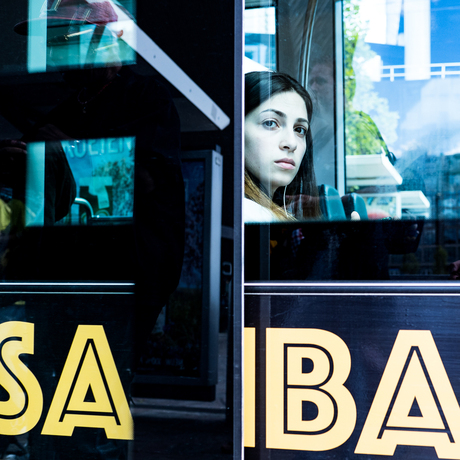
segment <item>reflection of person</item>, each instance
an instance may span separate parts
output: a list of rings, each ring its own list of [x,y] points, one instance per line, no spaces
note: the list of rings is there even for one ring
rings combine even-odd
[[[119,37],[123,35],[122,24],[117,22],[117,15],[108,1],[64,0],[58,2],[48,1],[48,6],[54,6],[42,20],[47,20],[48,34],[54,38],[48,42],[48,53],[55,67],[61,70],[64,79],[76,92],[56,107],[29,132],[24,137],[26,141],[42,141],[59,143],[64,139],[135,138],[135,178],[134,225],[137,241],[137,280],[146,287],[155,306],[152,310],[152,319],[166,303],[167,298],[177,285],[180,275],[182,262],[185,219],[183,183],[179,159],[180,147],[180,128],[178,115],[168,90],[154,78],[136,75],[128,66],[123,66],[118,50]],[[60,48],[73,38],[81,36],[88,26],[92,26],[89,50],[79,57],[80,48],[75,46],[54,54],[53,47]],[[20,23],[14,28],[18,33],[28,33],[26,23]],[[102,55],[95,60],[92,50],[102,48]],[[162,260],[162,267],[151,262],[156,259]],[[97,47],[100,42],[105,37],[104,46]],[[79,62],[81,67],[75,67],[74,62]],[[105,49],[110,46],[110,53]]]
[[[56,329],[49,317],[36,316],[37,330],[46,330],[60,344],[73,335],[75,324],[86,323],[104,324],[108,336],[120,330],[116,323],[124,320],[123,331],[111,346],[122,382],[127,392],[132,370],[131,351],[139,353],[154,325],[157,316],[178,284],[183,258],[185,221],[184,190],[179,157],[180,149],[180,131],[179,118],[168,90],[154,78],[140,76],[122,64],[117,53],[117,40],[122,34],[122,30],[106,31],[109,22],[116,23],[117,18],[108,1],[62,0],[58,2],[48,1],[48,7],[53,4],[48,16],[36,20],[46,20],[52,40],[48,42],[49,48],[65,46],[66,40],[55,30],[56,26],[64,36],[79,36],[78,26],[94,25],[91,42],[95,47],[105,33],[113,38],[111,50],[104,62],[96,62],[88,52],[89,61],[83,56],[70,56],[80,51],[77,45],[59,53],[48,52],[48,56],[63,73],[64,79],[76,92],[44,117],[23,139],[27,142],[42,141],[64,155],[59,141],[68,139],[133,138],[135,147],[134,208],[133,225],[129,232],[121,226],[115,242],[124,244],[116,247],[109,241],[97,248],[97,265],[92,267],[88,260],[81,260],[81,279],[135,279],[135,303],[123,319],[110,317],[110,310],[101,316],[91,311],[91,305],[72,310],[64,308],[55,312],[58,321],[67,326]],[[46,437],[41,436],[39,426],[31,431],[30,446],[33,458],[84,458],[89,459],[126,458],[126,447],[122,441],[106,439],[104,434],[82,429],[76,430],[71,439],[56,437],[46,445]],[[25,243],[16,260],[9,265],[9,277],[13,279],[71,279],[78,271],[63,255],[54,255],[52,244],[29,251]],[[49,405],[53,386],[63,364],[67,350],[59,347],[39,362],[40,382],[48,380],[44,388],[44,405]],[[81,230],[77,245],[92,245],[92,234]],[[52,178],[45,170],[45,197]],[[81,68],[66,68],[68,62],[81,62]],[[10,144],[7,148],[24,150],[24,144]],[[28,26],[16,26],[15,31],[27,33]],[[69,252],[75,241],[67,241]],[[52,176],[60,176],[59,171],[52,170]],[[135,339],[134,343],[129,343],[127,337]],[[35,229],[45,235],[47,230]],[[42,263],[46,256],[46,266]]]
[[[314,63],[309,73],[308,89],[311,91],[315,104],[315,124],[317,124],[319,129],[326,129],[328,126],[332,135],[333,135],[333,127],[334,111],[334,98],[335,80],[334,82],[332,59],[327,56]]]
[[[285,74],[265,72],[252,72],[246,75],[245,88],[245,196],[243,210],[245,222],[259,222],[286,221],[320,216],[319,207],[313,161],[313,154],[310,124],[312,113],[312,104],[309,94],[298,82]],[[289,206],[295,215],[288,211]]]
[[[308,90],[312,97],[315,115],[311,125],[313,139],[315,150],[315,162],[317,169],[318,182],[333,185],[335,182],[335,109],[334,105],[335,99],[335,82],[333,70],[333,58],[327,54],[312,60],[308,76]],[[318,165],[321,165],[321,171],[318,171]]]

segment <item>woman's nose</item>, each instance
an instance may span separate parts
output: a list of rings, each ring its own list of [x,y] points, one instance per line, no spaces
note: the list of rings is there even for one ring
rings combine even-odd
[[[282,150],[289,151],[295,151],[297,147],[297,140],[294,133],[290,134],[292,135],[288,135],[284,136],[280,143],[280,147]]]

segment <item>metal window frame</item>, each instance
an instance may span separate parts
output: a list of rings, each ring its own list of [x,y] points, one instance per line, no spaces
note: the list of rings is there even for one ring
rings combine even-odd
[[[234,102],[233,126],[234,132],[234,218],[233,227],[234,231],[233,280],[233,383],[233,459],[238,460],[244,458],[242,417],[243,399],[244,395],[242,390],[243,376],[242,372],[243,334],[243,281],[244,277],[243,254],[243,229],[242,214],[244,166],[243,157],[243,128],[244,92],[243,77],[244,37],[243,22],[244,0],[236,0],[234,14]]]

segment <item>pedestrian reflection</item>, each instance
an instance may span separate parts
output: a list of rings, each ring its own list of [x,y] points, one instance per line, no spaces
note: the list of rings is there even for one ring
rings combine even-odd
[[[134,279],[136,292],[132,318],[126,324],[126,336],[135,338],[134,351],[115,344],[113,352],[127,394],[132,374],[132,354],[138,355],[168,297],[176,288],[181,272],[184,244],[184,188],[180,165],[180,127],[178,114],[168,91],[156,78],[137,75],[126,62],[120,39],[124,31],[108,1],[64,0],[58,2],[47,1],[48,14],[33,20],[47,22],[48,66],[61,70],[64,80],[72,90],[71,96],[56,106],[19,139],[3,141],[0,145],[0,232],[1,265],[4,279],[61,280],[74,280],[71,264],[64,263],[67,254],[56,254],[56,247],[66,247],[71,255],[74,241],[50,241],[46,237],[47,228],[55,225],[68,214],[76,196],[76,183],[62,144],[79,140],[117,138],[134,139],[134,211],[131,230],[127,231],[120,226],[122,234],[131,236],[122,240],[122,247],[100,248],[101,255],[96,268],[82,260],[82,279],[104,279],[114,273],[114,279]],[[34,458],[99,458],[127,458],[126,446],[91,430],[77,430],[71,439],[44,440],[39,426],[30,433],[30,448]],[[44,207],[43,228],[26,228],[26,169],[29,176],[37,172],[26,168],[27,147],[44,142]],[[40,378],[49,392],[59,374],[67,350],[54,350],[41,361]],[[35,324],[42,330],[46,329],[55,341],[65,340],[70,334],[67,326],[56,330],[48,319],[38,317]],[[73,325],[77,320],[64,309],[56,314],[63,323]],[[15,26],[16,32],[26,34],[30,29],[28,20]],[[81,233],[81,246],[92,244],[90,234]],[[50,403],[51,394],[44,391],[45,405]],[[80,46],[67,44],[79,39]],[[103,321],[100,317],[90,321]]]

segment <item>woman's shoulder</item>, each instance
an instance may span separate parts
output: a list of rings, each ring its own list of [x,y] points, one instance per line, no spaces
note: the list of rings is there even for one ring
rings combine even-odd
[[[243,203],[243,219],[244,223],[260,223],[275,222],[278,220],[274,214],[270,210],[251,200],[247,198],[244,198]]]

